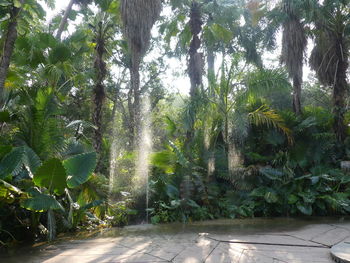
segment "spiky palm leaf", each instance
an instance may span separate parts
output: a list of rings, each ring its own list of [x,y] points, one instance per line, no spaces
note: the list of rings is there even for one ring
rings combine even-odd
[[[287,138],[289,142],[289,143],[293,143],[292,132],[286,125],[280,115],[277,114],[274,110],[270,109],[267,105],[264,105],[254,111],[249,113],[248,115],[251,122],[252,123],[257,126],[265,125],[265,126],[274,128],[280,130]]]

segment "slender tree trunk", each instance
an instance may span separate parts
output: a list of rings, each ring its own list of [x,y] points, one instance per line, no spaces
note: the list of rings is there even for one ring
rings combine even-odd
[[[11,58],[14,48],[15,42],[17,38],[17,29],[18,17],[20,13],[22,8],[13,7],[11,11],[9,24],[8,25],[3,51],[2,55],[0,59],[0,108],[2,108],[3,101],[3,97],[5,82],[8,73],[8,69],[10,65]],[[23,3],[23,0],[21,0],[21,3]]]
[[[293,1],[287,0],[282,0],[282,10],[286,15],[286,19],[283,24],[282,49],[281,62],[285,64],[289,74],[289,76],[292,80],[293,84],[293,109],[296,114],[300,115],[302,111],[301,104],[301,91],[303,76],[303,58],[305,50],[307,45],[307,41],[305,29],[301,18],[298,10],[294,5]]]
[[[211,97],[215,96],[214,86],[215,82],[215,56],[214,51],[212,47],[208,47],[207,54],[207,59],[208,69],[207,67],[208,72],[207,79],[208,77],[209,89],[209,94],[207,94]]]
[[[63,32],[68,20],[68,17],[70,13],[75,2],[75,0],[70,0],[70,1],[64,13],[64,15],[60,23],[58,30],[56,34],[56,37],[59,41],[61,38],[62,32]]]
[[[96,127],[95,131],[94,132],[94,147],[97,153],[101,153],[102,147],[102,113],[103,103],[105,98],[104,87],[102,83],[96,83],[94,89],[94,103],[95,107],[93,115],[93,122]]]
[[[302,111],[301,108],[301,95],[302,77],[302,71],[300,76],[300,74],[296,74],[293,78],[293,108],[294,112],[298,115],[300,115]]]
[[[128,136],[129,140],[128,144],[128,148],[130,151],[134,149],[135,131],[135,127],[134,123],[135,119],[134,115],[133,90],[131,85],[130,87],[127,98],[128,110],[128,119],[126,120],[127,122],[125,123],[127,128],[128,128]],[[131,77],[131,68],[130,70],[130,79]]]
[[[333,89],[333,103],[334,125],[334,130],[338,141],[343,143],[346,137],[346,127],[344,118],[345,112],[345,101],[346,101],[348,85],[347,80],[347,70],[349,66],[348,60],[349,58],[346,52],[342,52],[344,51],[346,46],[343,36],[339,36],[336,47],[344,47],[342,48],[338,48],[336,53],[338,62],[336,66],[336,74]]]
[[[96,80],[93,92],[94,92],[94,106],[93,119],[93,123],[96,127],[94,134],[94,146],[95,150],[99,155],[98,163],[97,166],[97,170],[101,169],[100,165],[102,148],[102,143],[103,139],[102,134],[102,121],[103,105],[105,98],[105,91],[103,83],[106,75],[106,64],[103,59],[105,51],[104,39],[98,39],[96,47],[96,55],[94,65],[96,76]]]
[[[204,64],[203,59],[203,54],[198,52],[201,45],[199,35],[202,30],[202,22],[200,6],[197,1],[192,1],[190,16],[190,21],[189,21],[192,37],[189,52],[189,59],[188,72],[190,79],[191,84],[190,93],[191,106],[189,116],[190,114],[190,122],[189,128],[186,135],[187,139],[187,145],[189,145],[193,137],[194,131],[194,123],[196,116],[196,98],[198,94],[199,90],[198,89],[201,84],[202,86],[202,77]]]

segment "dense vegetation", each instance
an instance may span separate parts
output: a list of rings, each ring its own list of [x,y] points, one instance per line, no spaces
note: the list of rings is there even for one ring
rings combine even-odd
[[[45,7],[54,8],[55,0],[0,0],[0,245],[9,245],[22,240],[54,239],[58,233],[149,220],[153,223],[241,217],[323,215],[346,214],[350,212],[350,180],[347,161],[350,157],[349,110],[350,1],[346,0],[281,0],[277,1],[183,0],[69,0],[66,9],[47,22]],[[170,88],[169,80],[188,77],[188,96]],[[308,64],[312,71],[307,82],[303,75]],[[279,57],[281,64],[277,66],[269,57]]]

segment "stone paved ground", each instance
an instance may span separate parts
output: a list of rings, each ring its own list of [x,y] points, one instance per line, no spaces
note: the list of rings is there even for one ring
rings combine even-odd
[[[254,220],[225,220],[197,223],[186,225],[175,224],[160,226],[154,226],[144,225],[106,231],[95,238],[84,240],[74,240],[56,243],[34,250],[31,254],[27,251],[18,251],[15,256],[2,258],[1,262],[12,262],[79,263],[120,262],[141,263],[145,262],[218,263],[230,262],[239,263],[287,263],[328,263],[333,262],[330,256],[330,247],[345,240],[350,239],[350,221],[333,219],[320,219],[311,221],[288,219],[258,219]]]

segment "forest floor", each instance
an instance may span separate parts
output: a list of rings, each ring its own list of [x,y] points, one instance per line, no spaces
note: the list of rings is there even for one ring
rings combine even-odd
[[[123,228],[114,228],[105,230],[94,237],[82,240],[59,241],[26,251],[19,250],[12,256],[2,257],[5,262],[21,262],[70,263],[131,262],[135,263],[152,262],[170,262],[193,263],[201,262],[210,263],[236,262],[243,263],[274,263],[278,262],[299,263],[311,262],[324,263],[331,263],[330,247],[341,242],[350,240],[350,220],[345,218],[338,219],[334,218],[282,219],[273,219],[217,220],[186,224],[144,225],[131,226]]]

